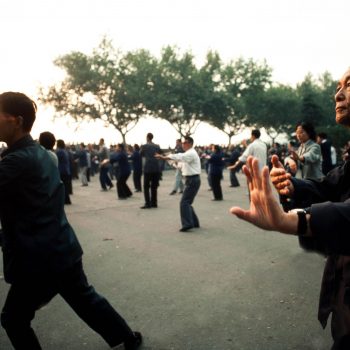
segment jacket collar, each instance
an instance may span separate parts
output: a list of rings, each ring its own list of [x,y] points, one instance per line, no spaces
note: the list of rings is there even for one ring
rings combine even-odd
[[[6,156],[6,155],[15,151],[22,148],[28,147],[28,146],[33,144],[34,142],[33,137],[32,139],[31,135],[26,135],[17,141],[10,147],[5,150],[1,155],[2,158]]]

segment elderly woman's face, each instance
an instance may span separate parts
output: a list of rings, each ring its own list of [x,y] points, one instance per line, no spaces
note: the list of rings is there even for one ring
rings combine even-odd
[[[336,115],[336,123],[344,125],[350,127],[350,70],[348,70],[343,76],[339,82],[337,86],[335,97],[336,107],[335,105]]]
[[[301,127],[303,126],[298,126],[296,130],[296,136],[299,141],[299,142],[304,143],[308,141],[309,140],[309,136],[306,131]]]

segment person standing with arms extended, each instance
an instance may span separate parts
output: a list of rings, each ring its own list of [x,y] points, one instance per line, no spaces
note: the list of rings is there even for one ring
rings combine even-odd
[[[58,170],[47,151],[31,138],[30,132],[36,117],[36,104],[24,94],[15,92],[0,93],[0,141],[6,142],[8,147],[2,154],[0,165],[0,217],[3,230],[3,263],[5,281],[11,285],[1,314],[1,323],[15,349],[42,350],[39,341],[31,327],[36,311],[59,293],[63,298],[80,317],[112,347],[123,344],[126,350],[137,350],[143,340],[140,332],[133,332],[125,321],[103,296],[99,295],[89,283],[83,269],[82,258],[83,252],[73,229],[68,222],[64,209],[64,185],[60,179]]]
[[[321,164],[322,158],[320,145],[316,143],[316,133],[314,127],[311,123],[307,122],[301,122],[297,124],[296,132],[296,136],[300,144],[300,145],[297,151],[291,151],[291,156],[301,170],[301,177],[306,179],[310,179],[319,180],[324,176],[321,169]]]
[[[182,145],[184,153],[172,154],[165,156],[158,154],[154,155],[158,159],[180,161],[182,166],[181,170],[183,175],[185,178],[185,187],[181,198],[180,205],[181,226],[180,232],[185,232],[193,228],[200,228],[200,223],[192,205],[195,197],[197,195],[201,182],[200,178],[201,168],[201,163],[198,154],[194,148],[194,141],[192,137],[186,136]]]
[[[158,205],[157,192],[161,175],[161,171],[159,161],[154,157],[156,153],[160,153],[160,148],[158,144],[153,143],[153,133],[148,133],[146,137],[147,143],[141,146],[140,154],[145,160],[143,172],[144,174],[144,192],[145,204],[140,208],[142,209],[157,208]]]
[[[350,160],[346,160],[344,164],[331,170],[322,180],[306,179],[298,179],[288,174],[275,154],[272,158],[273,166],[269,175],[267,166],[260,172],[257,160],[251,157],[244,168],[251,194],[251,201],[249,211],[236,207],[231,208],[231,212],[240,218],[249,222],[265,230],[278,231],[282,233],[298,236],[300,245],[305,249],[327,256],[319,300],[318,319],[324,329],[331,315],[331,330],[334,343],[331,350],[350,350],[350,236],[349,232],[350,222]],[[335,99],[336,123],[350,129],[350,70],[348,70],[339,81],[336,90]],[[276,199],[276,195],[272,190],[270,182],[274,185],[282,199],[283,206],[292,209],[285,213]]]

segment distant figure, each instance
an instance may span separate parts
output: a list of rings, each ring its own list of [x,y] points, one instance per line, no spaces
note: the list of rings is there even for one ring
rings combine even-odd
[[[105,160],[109,160],[109,151],[105,145],[104,143],[104,139],[102,137],[99,142],[99,149],[98,156],[100,164],[100,174],[99,178],[102,192],[103,191],[107,191],[107,186],[108,186],[110,190],[113,186],[112,182],[109,176],[109,169],[110,165],[109,162],[102,162]]]
[[[230,152],[230,156],[228,160],[229,165],[233,165],[238,161],[240,154],[239,150],[233,144],[230,148],[231,154]],[[238,187],[241,185],[240,184],[236,175],[240,168],[238,167],[234,168],[236,169],[231,169],[230,172],[230,187]]]
[[[142,158],[140,152],[140,147],[138,144],[134,144],[134,145],[130,159],[132,160],[133,174],[133,181],[135,189],[135,192],[141,192],[142,190],[141,182],[142,172]]]
[[[260,130],[256,129],[252,130],[250,139],[251,143],[250,143],[234,165],[227,167],[228,170],[236,170],[244,164],[246,163],[248,156],[253,156],[259,160],[259,167],[262,169],[267,163],[267,148],[266,144],[262,141],[261,142],[260,137],[261,135]]]
[[[68,151],[66,149],[65,143],[62,139],[58,139],[57,142],[56,153],[58,160],[58,167],[61,181],[63,182],[64,186],[64,190],[65,198],[64,203],[70,205],[71,203],[70,197],[72,184],[71,169]]]
[[[83,268],[82,258],[83,252],[74,230],[68,222],[64,209],[64,187],[59,177],[56,165],[52,161],[47,151],[32,139],[30,132],[36,116],[36,104],[25,95],[20,93],[7,92],[0,95],[0,141],[7,142],[8,148],[2,155],[0,166],[0,215],[4,237],[3,247],[4,277],[10,288],[1,315],[1,323],[15,349],[23,349],[38,350],[42,349],[31,324],[38,310],[59,294],[76,313],[85,322],[107,342],[111,348],[123,344],[125,349],[138,350],[143,338],[139,332],[133,332],[125,321],[103,296],[99,295],[89,283]]]
[[[208,158],[209,168],[209,173],[208,175],[210,176],[211,180],[212,189],[214,197],[213,201],[219,201],[223,200],[223,196],[222,192],[221,181],[223,177],[223,171],[225,164],[223,158],[224,157],[220,147],[217,145],[213,145],[212,148],[212,153],[209,159]]]
[[[58,159],[56,154],[53,149],[55,145],[56,141],[55,137],[51,132],[45,131],[47,132],[42,132],[39,136],[39,142],[49,153],[49,154],[56,166],[58,166]]]
[[[158,154],[154,155],[158,159],[180,161],[182,166],[182,173],[186,180],[185,182],[185,186],[180,203],[180,208],[181,222],[182,226],[179,231],[181,232],[185,232],[193,228],[199,228],[200,224],[198,218],[192,205],[195,197],[199,190],[201,182],[200,178],[201,168],[201,163],[198,154],[194,148],[194,141],[192,137],[186,136],[182,145],[185,153],[172,154],[165,156]]]
[[[85,147],[84,143],[80,143],[79,148],[79,149],[75,154],[75,158],[78,162],[79,167],[80,171],[82,186],[88,186],[88,180],[87,176],[88,166],[88,153]]]
[[[320,180],[324,176],[321,169],[321,150],[320,146],[316,142],[316,133],[314,128],[312,124],[308,122],[302,122],[297,125],[296,131],[296,135],[300,145],[297,151],[291,151],[291,156],[293,160],[297,162],[299,167],[301,170],[301,177],[304,179],[309,179]]]
[[[116,175],[117,181],[117,192],[119,200],[124,200],[132,196],[130,189],[127,184],[127,179],[129,178],[131,171],[130,166],[124,144],[120,143],[117,146],[116,152],[110,156],[110,164],[118,163],[118,174]]]
[[[317,136],[317,143],[320,145],[322,158],[322,171],[325,176],[328,172],[333,169],[332,160],[331,142],[327,139],[327,134],[323,132],[319,132]]]
[[[174,164],[176,170],[175,173],[175,181],[173,189],[170,193],[170,195],[174,195],[175,194],[179,191],[179,193],[183,193],[184,183],[183,185],[181,169],[181,163],[178,167],[176,163]],[[182,146],[181,139],[177,139],[176,142],[174,154],[175,152],[175,154],[184,152]]]
[[[144,169],[143,168],[144,178],[144,192],[145,204],[140,208],[142,209],[157,208],[158,204],[157,197],[157,190],[159,186],[159,182],[161,174],[161,170],[160,165],[158,159],[154,158],[155,154],[160,153],[160,149],[159,145],[153,143],[153,133],[148,133],[146,137],[147,143],[141,146],[141,151],[140,149],[141,156],[145,158]]]

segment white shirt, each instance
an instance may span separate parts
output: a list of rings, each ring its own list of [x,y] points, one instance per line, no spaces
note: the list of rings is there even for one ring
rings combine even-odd
[[[255,139],[246,149],[243,154],[239,157],[239,161],[243,163],[246,163],[248,156],[252,156],[258,159],[259,162],[259,166],[260,170],[267,164],[267,147],[265,143],[259,139]]]
[[[183,176],[188,176],[199,175],[201,172],[201,164],[200,159],[196,151],[193,147],[183,153],[172,154],[167,156],[169,158],[173,160],[180,161],[181,161],[181,169]]]

